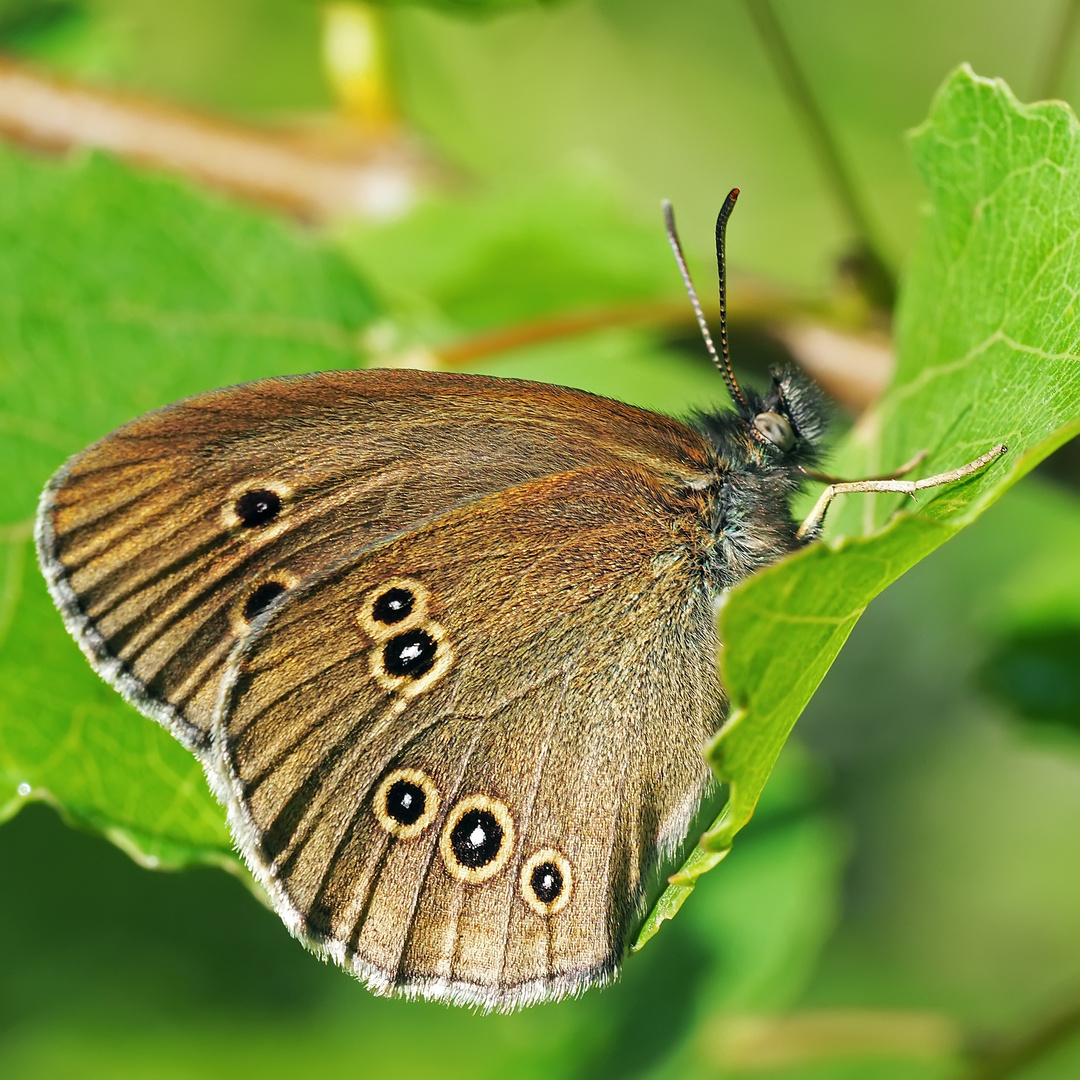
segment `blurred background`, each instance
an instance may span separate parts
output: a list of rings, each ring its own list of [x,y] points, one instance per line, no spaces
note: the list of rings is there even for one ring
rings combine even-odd
[[[572,384],[675,414],[723,402],[723,390],[700,346],[661,230],[659,199],[672,198],[701,292],[712,294],[711,224],[729,187],[743,189],[728,241],[735,363],[753,380],[777,359],[794,358],[820,379],[837,402],[838,430],[856,421],[889,380],[891,311],[919,220],[921,191],[904,143],[946,74],[960,62],[1007,81],[1022,100],[1080,97],[1079,5],[1071,0],[916,0],[902,5],[840,0],[455,0],[377,5],[286,0],[0,0],[0,132],[6,137],[4,198],[32,202],[70,162],[102,150],[137,172],[196,190],[214,221],[236,214],[329,256],[362,295],[354,362],[471,370]],[[959,537],[909,573],[871,606],[796,730],[757,816],[733,851],[611,989],[507,1017],[374,998],[345,975],[310,958],[236,876],[212,867],[153,873],[89,828],[69,828],[53,808],[32,799],[0,829],[0,1072],[11,1077],[425,1076],[468,1077],[1070,1078],[1080,1070],[1080,858],[1080,454],[1068,444]],[[115,277],[177,257],[186,221],[154,220],[120,197],[106,210],[89,198],[23,237],[59,270],[99,264]],[[177,359],[143,356],[129,403],[99,413],[71,450],[154,403],[271,370],[233,365],[189,375]],[[31,476],[9,540],[46,473]],[[15,601],[1,593],[0,630]]]

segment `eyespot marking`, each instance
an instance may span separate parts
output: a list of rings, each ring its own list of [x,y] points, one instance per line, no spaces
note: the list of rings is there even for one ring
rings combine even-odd
[[[373,800],[373,808],[379,822],[385,830],[400,839],[410,839],[420,835],[436,818],[440,805],[440,796],[432,779],[421,770],[409,768],[399,768],[388,774],[379,785]]]
[[[246,528],[254,528],[269,524],[276,519],[282,508],[281,498],[277,493],[269,489],[258,489],[245,492],[236,500],[233,509],[241,525]]]
[[[502,847],[504,835],[498,820],[490,811],[481,809],[471,809],[461,816],[450,834],[450,841],[455,857],[460,864],[475,870],[485,866],[496,858]]]
[[[492,877],[504,868],[514,848],[515,834],[513,819],[506,805],[498,800],[479,794],[464,798],[456,804],[446,820],[440,840],[440,851],[444,864],[452,875],[469,884],[478,884]]]
[[[418,679],[429,671],[434,665],[438,649],[438,644],[434,637],[423,629],[415,628],[397,635],[389,640],[383,648],[383,664],[389,675]]]
[[[242,613],[245,622],[250,623],[269,607],[274,600],[287,590],[287,586],[277,581],[267,581],[257,586],[249,595],[243,606]]]
[[[365,594],[356,617],[358,624],[365,634],[377,642],[382,642],[414,626],[422,625],[428,618],[429,592],[419,581],[404,577],[393,577],[383,581]]]
[[[376,598],[372,608],[372,616],[378,622],[388,625],[393,625],[401,622],[411,614],[415,604],[415,596],[407,589],[399,587],[391,587]]]
[[[426,796],[423,788],[400,778],[386,792],[386,806],[387,814],[401,825],[408,827],[424,814],[426,803]]]
[[[227,493],[222,506],[221,514],[222,522],[228,531],[239,531],[268,539],[280,533],[293,490],[286,484],[276,481],[257,478],[236,485]]]
[[[569,902],[572,890],[572,875],[569,861],[563,854],[552,848],[543,848],[533,855],[521,866],[520,885],[522,896],[530,908],[542,916],[552,915],[562,910]]]
[[[299,583],[299,577],[283,567],[273,570],[273,576],[246,583],[241,587],[243,591],[238,594],[230,605],[229,618],[233,634],[238,637],[246,635],[250,630],[251,623],[275,600],[284,592],[293,588]]]
[[[428,690],[448,672],[453,662],[453,651],[444,627],[432,620],[395,633],[391,638],[378,641],[369,653],[372,676],[383,689],[409,699]]]

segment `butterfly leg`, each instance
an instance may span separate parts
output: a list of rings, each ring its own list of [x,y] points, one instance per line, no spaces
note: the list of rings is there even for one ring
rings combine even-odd
[[[921,450],[907,462],[892,472],[868,478],[863,478],[863,482],[900,479],[912,472],[928,455],[928,450]],[[829,485],[855,482],[815,470],[803,469],[804,473],[809,479]]]
[[[974,460],[956,469],[919,480],[913,481],[891,478],[870,479],[857,481],[831,483],[822,493],[814,507],[799,529],[797,535],[800,540],[812,539],[817,535],[831,501],[839,494],[863,492],[893,492],[913,495],[918,491],[951,483],[978,472],[1007,451],[1007,447],[1002,443]]]

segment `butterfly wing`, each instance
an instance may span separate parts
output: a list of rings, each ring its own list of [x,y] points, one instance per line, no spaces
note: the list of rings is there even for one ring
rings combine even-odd
[[[291,930],[377,989],[505,1008],[571,993],[612,976],[642,910],[654,872],[679,844],[709,779],[700,751],[722,716],[712,604],[701,571],[706,504],[700,492],[633,465],[611,463],[530,482],[492,495],[360,554],[281,600],[237,647],[225,683],[214,736],[219,776],[239,845]]]
[[[528,479],[617,458],[689,475],[704,467],[702,444],[688,428],[670,419],[584,393],[539,384],[442,373],[400,371],[326,373],[257,382],[195,397],[133,421],[73,458],[53,477],[43,494],[36,532],[41,567],[65,622],[96,669],[138,707],[198,751],[206,747],[221,674],[235,641],[273,598],[353,553],[450,509]]]

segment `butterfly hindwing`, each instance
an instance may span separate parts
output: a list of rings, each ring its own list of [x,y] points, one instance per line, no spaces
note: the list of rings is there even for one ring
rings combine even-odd
[[[239,845],[292,931],[365,978],[374,988],[507,1007],[574,991],[610,976],[621,958],[655,872],[680,843],[709,776],[699,750],[719,723],[723,702],[716,674],[712,605],[700,571],[700,492],[634,465],[610,463],[534,480],[488,496],[356,555],[284,596],[256,624],[230,660],[214,734],[214,753]]]
[[[195,397],[133,421],[72,459],[52,478],[43,495],[37,528],[38,551],[45,577],[67,625],[100,674],[197,752],[206,747],[222,671],[236,639],[275,597],[358,551],[484,495],[552,473],[618,458],[688,474],[701,467],[701,440],[675,421],[576,391],[522,382],[429,372],[373,371],[327,373],[257,382]]]

